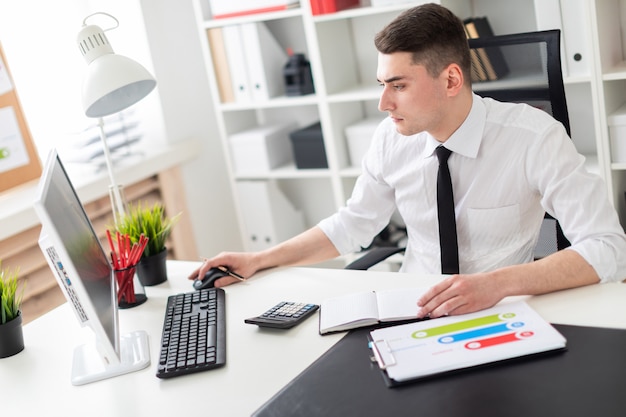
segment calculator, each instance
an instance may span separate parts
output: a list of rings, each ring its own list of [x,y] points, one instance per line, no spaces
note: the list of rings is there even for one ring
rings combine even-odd
[[[255,324],[261,327],[267,327],[285,329],[293,327],[300,323],[313,314],[319,307],[319,305],[293,302],[282,301],[259,316],[243,320],[249,324]]]

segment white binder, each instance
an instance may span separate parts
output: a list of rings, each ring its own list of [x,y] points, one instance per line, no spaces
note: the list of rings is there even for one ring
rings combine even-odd
[[[274,180],[259,180],[255,181],[237,181],[237,187],[246,238],[244,242],[247,251],[257,251],[271,247],[300,233],[305,230],[304,220],[302,212],[295,209],[291,203],[278,187]]]
[[[226,51],[228,66],[231,72],[231,79],[234,96],[236,102],[241,103],[250,102],[252,98],[247,73],[247,65],[245,53],[243,47],[244,43],[241,37],[241,33],[239,25],[223,26],[223,38]]]
[[[561,18],[563,26],[563,35],[565,54],[562,61],[566,62],[567,68],[567,76],[571,77],[578,76],[590,76],[590,63],[592,59],[592,55],[590,45],[590,31],[588,19],[589,12],[586,0],[563,0],[560,2],[561,12]]]
[[[248,79],[248,84],[251,92],[251,96],[254,101],[264,101],[276,96],[283,95],[285,92],[283,69],[288,59],[287,53],[280,45],[264,23],[261,22],[257,23],[245,23],[240,26],[241,32],[241,38],[244,42],[243,48],[246,56]]]
[[[557,29],[561,30],[561,35],[560,52],[562,60],[561,64],[562,68],[562,72],[564,77],[568,75],[567,64],[563,31],[563,26],[561,18],[561,11],[560,0],[534,0],[535,13],[537,26],[537,30],[541,31],[544,30]]]

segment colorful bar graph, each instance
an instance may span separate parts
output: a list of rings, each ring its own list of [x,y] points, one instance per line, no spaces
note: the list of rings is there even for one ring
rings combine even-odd
[[[467,330],[483,326],[508,320],[515,317],[515,313],[505,313],[503,314],[496,314],[455,323],[435,327],[418,331],[411,334],[412,338],[420,339],[437,336],[450,333]]]

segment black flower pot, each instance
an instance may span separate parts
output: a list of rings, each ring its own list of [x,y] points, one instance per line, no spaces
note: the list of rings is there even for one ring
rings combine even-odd
[[[20,313],[16,318],[4,324],[0,324],[0,358],[4,358],[15,355],[24,349],[24,344],[22,324],[22,316]]]
[[[140,281],[143,286],[152,286],[160,284],[167,280],[166,260],[167,258],[167,247],[164,250],[154,255],[145,258],[141,258],[140,262],[138,263],[136,272]]]

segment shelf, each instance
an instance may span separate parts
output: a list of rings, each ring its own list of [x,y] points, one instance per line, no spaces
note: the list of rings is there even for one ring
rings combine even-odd
[[[299,8],[288,9],[290,10],[265,13],[260,13],[230,18],[204,20],[203,25],[204,29],[216,28],[231,25],[255,22],[260,22],[290,18],[295,17],[301,17],[303,13],[303,9]]]
[[[299,106],[316,105],[319,99],[315,94],[308,94],[310,95],[298,96],[279,96],[266,101],[254,101],[238,103],[226,103],[220,104],[221,111],[226,112],[249,110],[263,109]]]
[[[281,167],[276,168],[271,171],[241,174],[235,173],[234,174],[236,180],[254,180],[277,179],[295,179],[318,178],[331,178],[331,173],[327,168],[311,169],[300,169],[296,168],[295,164],[292,163]]]
[[[361,168],[359,167],[350,166],[341,170],[340,173],[341,177],[350,178],[354,178],[358,177],[361,173]]]
[[[230,103],[214,103],[223,148],[229,158],[229,135],[263,124],[289,120],[304,128],[315,120],[322,121],[325,150],[330,169],[299,169],[292,164],[265,172],[246,174],[228,173],[233,187],[243,180],[279,180],[287,199],[302,211],[309,227],[344,205],[361,170],[359,166],[347,166],[350,160],[345,128],[355,122],[379,114],[377,108],[382,89],[375,80],[377,61],[373,41],[374,34],[400,12],[427,1],[404,1],[390,6],[352,8],[335,13],[312,16],[307,4],[301,3],[303,7],[285,11],[201,22],[200,33],[206,39],[206,29],[252,22],[265,22],[283,48],[293,43],[305,52],[313,70],[316,94],[298,97],[283,96],[260,102]],[[626,83],[603,84],[603,81],[626,80],[626,62],[622,62],[600,74],[601,62],[616,62],[615,56],[624,55],[622,46],[612,40],[622,31],[624,17],[616,12],[626,1],[609,2],[604,0],[577,0],[578,15],[565,13],[560,26],[564,31],[576,29],[575,41],[587,36],[591,50],[582,53],[590,57],[586,68],[575,68],[574,75],[564,77],[567,96],[572,136],[580,152],[586,153],[586,168],[602,177],[612,198],[623,193],[620,187],[626,184],[625,164],[612,164],[605,110],[613,109],[621,103],[626,92]],[[497,34],[526,32],[536,30],[544,16],[536,16],[536,8],[545,0],[502,0],[495,8],[493,0],[444,0],[439,2],[463,18],[487,14]],[[500,80],[473,84],[473,90],[486,95],[493,89],[508,89],[512,91],[546,85],[543,63],[527,60],[522,49],[508,56],[511,72]],[[626,208],[618,207],[624,201],[615,202],[622,219],[626,224]],[[216,86],[214,68],[206,68],[209,77]],[[246,239],[243,217],[238,213],[243,238]],[[549,26],[560,18],[551,15]],[[245,210],[234,196],[239,211]],[[564,54],[561,62],[571,63]],[[563,43],[565,54],[572,52]],[[514,17],[509,11],[514,6]]]
[[[331,94],[328,95],[327,100],[330,103],[336,103],[360,101],[379,100],[381,92],[381,87],[374,83],[366,85],[357,85],[340,92]]]
[[[626,61],[623,61],[618,64],[613,66],[603,73],[602,79],[605,81],[617,80],[621,80],[626,79]]]
[[[394,5],[373,7],[369,6],[352,8],[333,13],[319,15],[313,16],[313,20],[315,23],[324,22],[362,17],[394,12],[399,12],[405,10],[412,5],[405,2]]]

